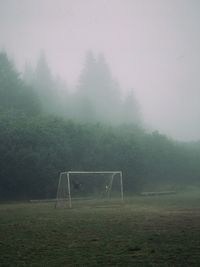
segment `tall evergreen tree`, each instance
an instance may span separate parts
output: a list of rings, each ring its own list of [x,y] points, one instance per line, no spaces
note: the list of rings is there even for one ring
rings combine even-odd
[[[54,97],[53,86],[54,88],[53,78],[45,56],[44,52],[41,52],[41,53],[36,66],[35,72],[34,87],[36,91],[40,98],[44,111],[53,112],[52,108],[53,108]]]
[[[29,85],[33,85],[34,84],[35,76],[35,71],[33,67],[30,63],[31,62],[26,62],[25,65],[23,75],[23,79],[25,83]]]
[[[57,75],[56,79],[52,74],[45,55],[44,52],[41,52],[35,70],[30,64],[26,64],[25,66],[23,78],[24,78],[25,82],[33,87],[40,100],[42,108],[44,112],[56,115],[67,116],[69,117],[69,96],[66,84]]]
[[[33,114],[37,113],[40,108],[39,106],[39,102],[36,95],[30,87],[26,86],[22,79],[21,79],[14,66],[14,65],[9,59],[6,53],[4,52],[0,52],[0,106],[2,110],[17,110],[26,113]]]
[[[125,98],[122,109],[122,119],[123,123],[130,124],[141,125],[142,122],[141,115],[138,102],[137,101],[135,97],[134,92],[133,90],[130,90]]]
[[[81,119],[92,120],[94,121],[115,122],[118,120],[118,114],[120,102],[120,93],[119,87],[112,77],[111,72],[107,64],[103,55],[99,55],[97,59],[96,59],[91,51],[89,51],[86,56],[86,62],[81,75],[79,84],[77,92],[77,96],[79,97],[79,115]]]

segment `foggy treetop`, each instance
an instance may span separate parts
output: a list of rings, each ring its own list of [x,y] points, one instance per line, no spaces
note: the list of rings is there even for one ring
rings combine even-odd
[[[199,0],[146,0],[142,1],[132,0],[74,0],[41,0],[19,0],[0,0],[0,46],[5,48],[14,58],[17,65],[22,71],[26,60],[35,66],[41,49],[44,49],[50,67],[54,74],[58,74],[69,83],[71,88],[76,84],[81,72],[86,50],[91,49],[97,53],[103,52],[114,75],[119,82],[124,92],[133,88],[142,109],[145,121],[152,129],[157,129],[176,138],[186,140],[196,140],[200,138],[199,116],[199,91],[200,79],[199,70],[200,54],[199,50],[200,40],[199,36],[200,20],[199,16],[200,4]]]

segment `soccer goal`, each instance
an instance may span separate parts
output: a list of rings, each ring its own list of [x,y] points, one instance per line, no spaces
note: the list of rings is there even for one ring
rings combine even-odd
[[[66,172],[61,172],[59,178],[57,192],[56,202],[55,207],[67,207],[71,208],[73,203],[73,205],[78,203],[80,204],[93,205],[101,203],[111,203],[111,201],[116,203],[123,202],[123,180],[121,171],[70,171]]]

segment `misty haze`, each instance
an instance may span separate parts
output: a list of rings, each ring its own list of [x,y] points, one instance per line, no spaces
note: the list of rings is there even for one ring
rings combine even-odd
[[[0,266],[168,266],[199,266],[200,197],[200,108],[199,104],[200,94],[200,15],[200,1],[196,0],[13,0],[0,0]]]
[[[146,124],[152,129],[156,129],[174,138],[184,140],[196,140],[200,139],[199,118],[199,107],[198,103],[200,79],[198,73],[200,59],[199,44],[200,40],[199,35],[199,16],[200,2],[195,0],[191,2],[187,0],[167,1],[134,1],[128,0],[124,2],[119,0],[112,1],[93,1],[89,0],[81,1],[48,0],[38,1],[15,0],[9,1],[2,0],[0,4],[0,31],[1,35],[0,44],[12,57],[19,69],[23,73],[25,62],[30,62],[34,67],[42,49],[45,52],[49,66],[55,76],[59,75],[68,85],[68,90],[75,90],[84,60],[86,51],[92,50],[96,53],[103,53],[110,66],[113,75],[119,82],[123,95],[132,88],[139,103]]]

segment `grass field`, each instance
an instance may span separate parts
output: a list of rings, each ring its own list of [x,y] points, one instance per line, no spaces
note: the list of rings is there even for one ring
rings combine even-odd
[[[60,267],[65,266],[125,266],[178,266],[182,267],[187,266],[200,266],[200,192],[197,191],[192,193],[180,193],[173,195],[143,197],[139,196],[126,199],[122,206],[103,206],[99,207],[91,206],[85,206],[69,209],[54,209],[53,203],[24,203],[0,204],[0,266],[56,266]]]

